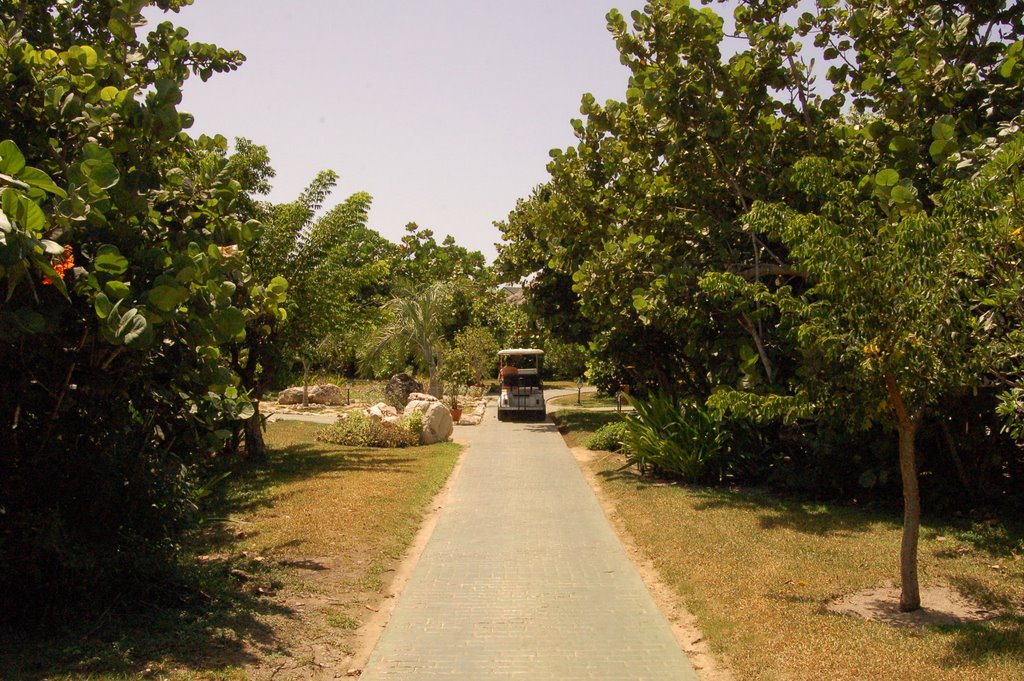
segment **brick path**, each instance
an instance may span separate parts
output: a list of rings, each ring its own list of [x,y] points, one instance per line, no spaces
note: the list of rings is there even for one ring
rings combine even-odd
[[[457,436],[471,443],[450,498],[382,636],[362,674],[363,681],[516,678],[535,680],[572,681],[577,679],[694,681],[697,677],[606,520],[597,500],[552,424],[499,423],[490,407],[481,426],[457,428]]]

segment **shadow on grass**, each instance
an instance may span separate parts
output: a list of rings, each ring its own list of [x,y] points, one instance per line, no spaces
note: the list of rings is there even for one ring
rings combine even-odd
[[[271,592],[276,584],[267,569],[243,558],[190,566],[172,583],[162,584],[152,603],[115,601],[102,614],[69,613],[63,625],[43,628],[0,629],[0,669],[5,680],[34,681],[57,678],[80,679],[137,678],[149,675],[148,671],[165,664],[198,672],[215,672],[256,662],[256,654],[269,654],[282,647],[265,619],[273,615],[291,617],[294,612],[264,597],[260,591]],[[232,570],[246,573],[244,583],[232,575]],[[255,652],[247,651],[243,641]]]
[[[561,410],[552,415],[552,419],[559,427],[574,433],[590,433],[595,431],[605,424],[620,421],[625,417],[622,413],[573,410]]]
[[[322,426],[293,423],[278,429],[288,437],[280,440],[301,439],[297,443],[268,438],[269,460],[262,462],[247,463],[233,473],[230,484],[218,488],[207,510],[208,515],[223,517],[233,513],[247,513],[267,505],[271,500],[267,492],[273,487],[327,474],[354,471],[368,471],[409,472],[415,458],[401,449],[381,449],[350,447],[312,441],[315,434]]]
[[[985,622],[939,628],[950,634],[953,639],[944,663],[950,665],[975,664],[995,658],[1007,658],[1018,664],[1024,660],[1024,616],[1016,615],[1005,615],[996,619]]]
[[[189,536],[181,562],[155,578],[147,596],[116,599],[102,612],[82,612],[69,608],[58,627],[51,622],[44,628],[0,629],[0,679],[39,681],[46,679],[118,679],[146,677],[165,666],[218,676],[220,671],[259,662],[261,658],[284,651],[284,643],[276,638],[271,618],[296,616],[295,612],[271,599],[280,584],[276,578],[288,567],[315,569],[318,565],[276,564],[238,551],[237,542],[244,537],[244,524],[213,522]],[[415,458],[403,450],[380,450],[345,447],[311,441],[318,427],[314,423],[274,428],[268,435],[269,459],[237,465],[228,479],[217,486],[202,511],[207,518],[222,518],[264,507],[272,502],[271,489],[277,485],[344,471],[369,470],[408,471]]]
[[[702,498],[693,507],[699,511],[720,508],[749,511],[758,514],[758,522],[765,531],[782,528],[819,536],[833,535],[840,533],[867,532],[880,522],[898,526],[900,520],[893,516],[816,502],[781,498],[766,492],[707,489],[699,489],[695,492]]]

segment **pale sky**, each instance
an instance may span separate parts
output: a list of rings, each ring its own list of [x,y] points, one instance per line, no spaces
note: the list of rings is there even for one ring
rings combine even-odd
[[[268,148],[276,175],[271,201],[292,201],[320,169],[334,169],[342,178],[328,206],[361,189],[375,197],[369,226],[396,241],[409,220],[434,230],[439,240],[448,234],[492,260],[500,234],[491,222],[505,218],[517,199],[545,180],[549,149],[574,144],[569,119],[578,117],[581,94],[591,91],[599,100],[623,98],[629,71],[621,65],[604,16],[612,6],[626,14],[644,5],[641,0],[198,0],[195,4],[169,19],[190,30],[190,39],[241,50],[248,60],[237,72],[216,75],[204,84],[195,76],[186,85],[182,109],[196,115],[192,133],[220,133],[231,139],[242,135]]]

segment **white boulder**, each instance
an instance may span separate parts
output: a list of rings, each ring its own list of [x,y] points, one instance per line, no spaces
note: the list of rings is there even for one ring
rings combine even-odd
[[[450,411],[438,399],[428,395],[413,394],[417,396],[429,397],[431,399],[415,399],[412,394],[404,412],[404,416],[409,417],[416,411],[423,413],[422,444],[431,444],[448,440],[454,430],[454,426]]]
[[[382,421],[387,421],[391,417],[398,417],[398,411],[392,406],[384,402],[380,402],[366,409],[366,413],[372,418]]]
[[[313,385],[308,387],[308,404],[335,405],[345,404],[346,398],[344,391],[338,385],[326,383]],[[285,389],[278,394],[278,403],[283,405],[303,403],[303,386],[296,386]]]

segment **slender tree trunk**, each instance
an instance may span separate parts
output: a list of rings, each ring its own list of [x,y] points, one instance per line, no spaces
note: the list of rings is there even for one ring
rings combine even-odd
[[[303,372],[303,406],[308,406],[308,360],[304,357],[302,358]]]
[[[901,587],[900,610],[907,613],[921,608],[917,560],[919,531],[921,511],[919,485],[916,463],[916,451],[915,440],[920,421],[919,414],[911,415],[907,409],[894,376],[886,375],[886,382],[891,402],[896,413],[899,449],[899,458],[904,500],[904,518],[900,557]]]
[[[946,444],[951,458],[953,462],[959,479],[969,497],[975,496],[975,488],[971,483],[958,450],[956,442],[946,421],[942,420],[940,423],[941,432]]]
[[[259,400],[253,400],[252,403],[255,411],[253,416],[245,422],[244,430],[245,442],[245,450],[246,458],[250,459],[263,460],[267,459],[267,452],[263,434],[263,420],[260,410],[260,404]]]
[[[917,560],[918,540],[921,510],[918,478],[916,467],[916,453],[915,442],[917,427],[914,423],[900,424],[898,428],[900,469],[903,485],[904,507],[904,523],[901,547],[901,585],[900,610],[904,612],[914,611],[921,607]]]
[[[429,346],[422,346],[421,351],[428,370],[429,381],[428,392],[439,399],[443,399],[443,387],[440,382],[439,377],[439,364],[438,357]]]

